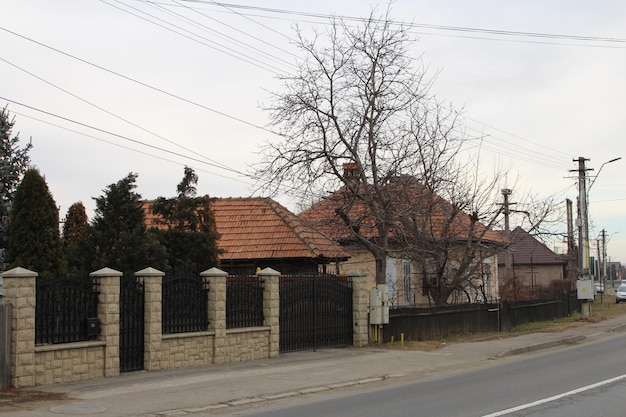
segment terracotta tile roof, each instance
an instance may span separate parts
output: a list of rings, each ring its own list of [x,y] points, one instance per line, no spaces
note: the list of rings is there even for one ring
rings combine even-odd
[[[338,259],[347,258],[351,256],[337,244],[307,224],[280,204],[269,198],[222,198],[214,201],[212,205],[218,232],[221,236],[219,246],[227,251],[221,257],[226,260],[243,259],[302,258],[323,258]]]
[[[223,260],[285,259],[294,258],[325,258],[335,260],[346,259],[351,256],[336,243],[313,228],[283,206],[269,198],[219,198],[212,201],[211,207],[213,211],[217,229],[220,236],[218,246],[226,251],[219,257]],[[150,202],[145,202],[146,220],[149,226],[153,226],[155,217],[148,208]]]
[[[517,265],[546,265],[565,264],[567,261],[552,251],[544,244],[532,236],[520,227],[516,227],[511,233],[511,244],[509,247],[513,256],[513,262]],[[501,251],[498,255],[498,265],[504,265],[505,261],[505,253]]]
[[[348,239],[354,236],[345,223],[336,213],[336,209],[349,206],[348,211],[351,218],[361,217],[363,219],[359,232],[367,237],[374,237],[378,234],[368,209],[362,201],[350,197],[346,188],[345,186],[298,216],[302,218],[326,235],[334,239]],[[441,197],[435,195],[429,200],[428,214],[424,216],[426,227],[434,237],[449,237],[461,239],[467,239],[471,222],[468,214],[462,212],[454,218],[448,232],[448,236],[442,236],[444,232],[443,223],[449,221],[449,216],[444,213],[451,209],[452,205]],[[481,223],[476,222],[474,236],[480,237],[486,241],[500,243],[505,242],[501,234],[488,228]],[[404,191],[410,186],[409,192],[414,196],[414,201],[424,196],[427,191],[413,179],[412,179],[402,185]]]

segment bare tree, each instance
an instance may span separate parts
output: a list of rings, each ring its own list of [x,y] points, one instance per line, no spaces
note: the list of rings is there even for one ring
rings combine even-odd
[[[458,275],[451,287],[435,297],[443,303],[451,291],[463,288],[481,265],[474,259],[493,254],[493,249],[485,250],[486,233],[497,220],[498,210],[494,210],[498,173],[489,181],[467,172],[468,163],[459,159],[467,138],[460,126],[459,114],[453,107],[444,105],[429,94],[432,79],[428,78],[422,61],[412,57],[408,51],[413,42],[406,27],[391,21],[388,10],[382,18],[375,17],[374,12],[358,26],[335,19],[325,33],[316,32],[309,40],[298,28],[296,45],[305,55],[294,74],[281,77],[284,87],[282,91],[273,93],[268,107],[273,125],[280,129],[283,139],[275,143],[268,142],[264,149],[262,162],[255,173],[265,190],[276,193],[282,186],[291,186],[303,193],[304,199],[316,198],[333,209],[328,218],[318,220],[325,222],[328,229],[338,233],[341,228],[372,254],[376,262],[376,282],[384,285],[387,256],[398,255],[420,260],[427,256],[440,261],[424,266],[424,273],[434,268],[441,277],[450,275],[454,267]],[[329,197],[324,197],[329,190],[338,190]]]

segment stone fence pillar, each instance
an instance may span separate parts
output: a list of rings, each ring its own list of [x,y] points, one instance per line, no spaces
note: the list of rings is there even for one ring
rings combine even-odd
[[[269,342],[269,357],[274,358],[278,357],[280,352],[280,348],[279,344],[280,340],[280,301],[279,286],[280,272],[276,271],[271,268],[266,268],[256,273],[264,282],[263,309],[265,325],[270,327]]]
[[[11,344],[11,383],[15,388],[30,387],[35,386],[35,319],[36,297],[36,279],[39,274],[19,266],[1,274],[4,290],[3,303],[12,305]]]
[[[120,293],[120,277],[124,274],[110,268],[103,268],[90,274],[90,277],[95,278],[99,285],[98,315],[101,331],[98,339],[105,342],[104,361],[104,377],[118,376],[120,372],[120,357],[119,353],[120,335],[119,327],[120,325],[119,313]]]
[[[145,297],[144,302],[144,369],[148,371],[157,370],[161,368],[162,353],[162,279],[165,273],[153,268],[146,268],[135,273],[135,276],[143,280]]]
[[[213,348],[213,362],[218,365],[226,362],[226,348],[225,344],[226,336],[226,282],[228,273],[217,268],[213,267],[201,273],[200,276],[206,278],[209,283],[208,315],[209,325],[209,329],[215,332]]]
[[[369,333],[368,320],[369,304],[367,284],[367,274],[360,271],[353,271],[346,274],[352,279],[353,293],[353,345],[356,347],[362,347],[368,345]]]

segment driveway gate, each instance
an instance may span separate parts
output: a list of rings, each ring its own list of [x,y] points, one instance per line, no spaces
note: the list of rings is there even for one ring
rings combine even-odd
[[[297,275],[297,276],[280,276],[280,351],[285,352],[352,345],[353,341],[352,281],[349,277],[330,275]]]
[[[133,277],[121,277],[120,282],[120,302],[119,306],[120,312],[120,344],[119,348],[120,362],[120,372],[140,370],[144,370],[144,288],[143,283]]]

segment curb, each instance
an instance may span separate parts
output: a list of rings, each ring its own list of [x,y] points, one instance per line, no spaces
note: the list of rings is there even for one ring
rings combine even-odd
[[[518,355],[539,350],[546,349],[563,345],[569,345],[577,343],[587,339],[587,337],[581,335],[579,336],[573,336],[540,343],[519,348],[515,348],[501,353],[495,356],[499,358],[511,356]]]

